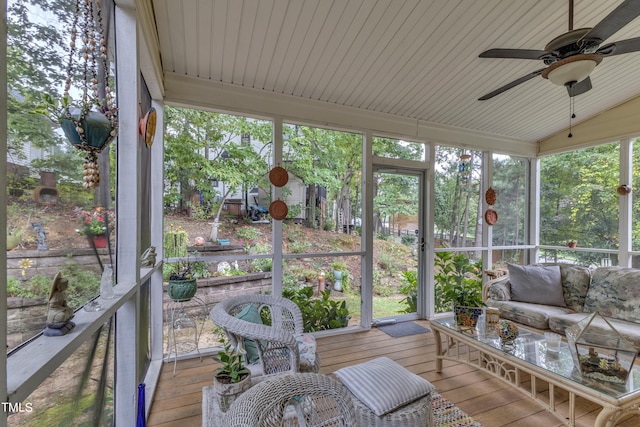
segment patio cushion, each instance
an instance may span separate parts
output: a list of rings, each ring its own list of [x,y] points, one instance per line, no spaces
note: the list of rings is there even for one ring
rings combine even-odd
[[[263,324],[262,320],[258,311],[254,304],[248,304],[241,312],[236,315],[236,317],[242,320],[253,323],[259,324]],[[258,349],[256,344],[253,340],[249,339],[244,339],[244,347],[247,354],[247,359],[249,364],[256,364],[259,360],[259,354]]]
[[[301,370],[305,371],[310,368],[314,367],[316,360],[316,342],[315,338],[312,334],[306,333],[302,333],[300,334],[295,334],[296,341],[298,346],[299,354],[299,361]]]
[[[560,270],[559,266],[523,266],[512,264],[508,264],[509,275],[511,286],[511,299],[515,301],[566,307],[564,299]]]
[[[381,357],[360,364],[339,369],[335,374],[357,399],[367,406],[376,416],[381,416],[431,393],[436,388],[424,378],[410,372],[400,365],[387,357]]]

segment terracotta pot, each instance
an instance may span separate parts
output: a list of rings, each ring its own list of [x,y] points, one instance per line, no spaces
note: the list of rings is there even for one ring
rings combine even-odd
[[[96,249],[97,248],[106,248],[107,246],[107,238],[106,234],[102,234],[104,235],[97,235],[93,237],[93,243]]]

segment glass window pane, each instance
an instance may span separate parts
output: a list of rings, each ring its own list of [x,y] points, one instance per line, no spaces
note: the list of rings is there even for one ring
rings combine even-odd
[[[482,242],[482,230],[479,220],[482,214],[481,194],[485,194],[481,187],[482,163],[482,153],[456,148],[438,146],[436,150],[435,181],[435,247],[467,247],[480,246]]]
[[[286,253],[342,252],[360,250],[360,239],[362,199],[361,177],[362,167],[362,135],[299,125],[286,124],[284,128],[283,166],[289,173],[289,181],[283,189],[283,197],[288,206],[288,213],[284,231],[286,235],[283,248]],[[340,235],[350,233],[350,237]]]
[[[109,334],[109,327],[106,323],[96,334],[85,342],[21,403],[20,410],[8,417],[8,426],[28,426],[79,425],[108,426],[113,425],[113,391],[114,387],[113,368],[114,356],[113,333]]]
[[[633,184],[630,184],[632,188],[631,196],[633,201],[632,214],[632,250],[636,251],[640,250],[640,140],[636,139],[633,141],[632,158],[632,170]],[[634,260],[633,267],[638,268],[640,267],[640,263],[636,263],[635,259],[639,257],[634,256]]]
[[[566,246],[570,241],[575,240],[579,248],[617,249],[618,245],[618,220],[619,216],[617,188],[619,184],[619,143],[614,143],[541,158],[540,242],[544,245]],[[572,257],[582,263],[595,263],[599,265],[599,260],[592,257],[585,252],[574,251]]]
[[[410,160],[425,161],[427,155],[426,144],[423,143],[407,141],[399,139],[392,138],[378,137],[374,136],[372,140],[373,146],[373,155],[389,158]]]
[[[525,236],[528,212],[528,205],[527,196],[529,163],[527,159],[505,155],[493,154],[493,180],[492,187],[495,191],[497,196],[495,203],[492,207],[485,200],[485,210],[490,208],[498,212],[499,218],[492,229],[492,243],[496,246],[522,245],[526,243]]]

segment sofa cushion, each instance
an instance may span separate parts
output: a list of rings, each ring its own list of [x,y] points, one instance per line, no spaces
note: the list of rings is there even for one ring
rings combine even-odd
[[[540,263],[535,265],[547,266],[556,265],[560,267],[561,280],[563,289],[564,300],[567,307],[577,312],[582,312],[586,296],[589,288],[591,277],[591,269],[579,265],[564,263]]]
[[[557,306],[560,307],[566,307],[563,291],[560,270],[560,266],[522,266],[508,263],[509,279],[511,286],[511,299],[515,301]]]
[[[588,293],[585,301],[584,312],[592,313],[597,311],[602,315],[608,318],[612,318],[632,322],[640,323],[640,288],[640,270],[631,268],[615,267],[601,267],[594,271]]]
[[[488,306],[498,308],[500,312],[500,317],[506,319],[511,320],[524,325],[544,330],[549,328],[549,320],[550,316],[562,315],[573,312],[567,308],[547,305],[510,301],[504,301],[488,299],[486,303]]]

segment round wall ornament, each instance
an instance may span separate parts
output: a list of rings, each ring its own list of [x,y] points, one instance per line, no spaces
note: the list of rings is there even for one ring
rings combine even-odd
[[[143,137],[147,148],[151,148],[156,131],[156,127],[157,115],[155,107],[151,107],[147,112],[145,116],[141,120],[140,118],[139,129],[140,133]]]
[[[485,194],[485,199],[487,204],[491,206],[495,204],[497,197],[495,190],[491,187],[489,187]]]
[[[498,219],[498,215],[496,211],[492,209],[488,209],[485,213],[484,217],[487,224],[491,226],[495,225]]]
[[[288,180],[288,172],[283,168],[279,166],[275,166],[277,167],[272,168],[269,174],[269,179],[272,184],[277,187],[281,187],[287,184]]]
[[[288,206],[284,201],[280,200],[275,200],[270,204],[269,209],[269,213],[271,217],[275,220],[281,220],[285,219],[288,213]]]

